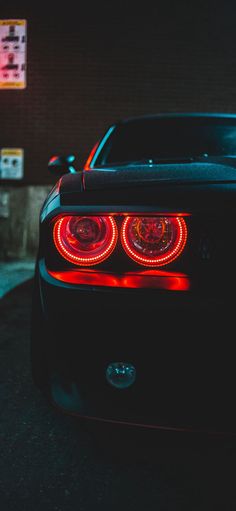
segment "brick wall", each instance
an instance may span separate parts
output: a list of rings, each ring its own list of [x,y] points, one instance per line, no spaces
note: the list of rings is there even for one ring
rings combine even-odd
[[[22,186],[50,186],[54,180],[47,170],[47,162],[50,156],[56,153],[77,153],[80,166],[84,161],[90,148],[103,133],[108,124],[122,117],[141,114],[168,111],[199,111],[236,112],[236,92],[235,53],[236,32],[235,27],[236,9],[234,2],[216,3],[199,1],[195,3],[186,1],[145,3],[137,4],[105,2],[95,5],[91,2],[82,7],[81,3],[57,5],[54,11],[46,5],[22,2],[1,6],[1,18],[24,18],[28,21],[27,88],[21,91],[0,91],[1,132],[0,147],[23,147],[25,152],[25,177],[21,183],[0,182],[0,187],[9,187],[19,193]]]

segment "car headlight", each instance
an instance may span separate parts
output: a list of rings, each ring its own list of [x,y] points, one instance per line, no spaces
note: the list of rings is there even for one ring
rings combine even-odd
[[[121,239],[123,247],[129,257],[138,263],[145,266],[162,266],[171,262],[177,258],[183,250],[187,239],[187,227],[185,221],[182,217],[160,216],[143,216],[131,217],[129,216],[124,219],[121,229]]]
[[[118,234],[115,220],[110,216],[64,216],[57,220],[54,226],[53,235],[55,245],[62,257],[74,264],[85,266],[94,265],[103,261],[109,257],[116,245]]]

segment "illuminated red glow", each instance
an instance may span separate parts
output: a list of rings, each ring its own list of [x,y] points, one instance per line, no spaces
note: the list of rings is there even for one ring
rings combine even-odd
[[[54,155],[56,156],[52,156],[49,161],[49,164],[53,164],[52,165],[58,162],[58,156]]]
[[[96,265],[104,261],[111,255],[117,244],[118,236],[120,236],[121,244],[128,257],[132,259],[141,266],[156,268],[170,263],[180,256],[186,244],[187,238],[187,226],[182,214],[172,216],[168,215],[154,215],[125,216],[118,232],[118,225],[115,216],[107,215],[96,216],[88,215],[81,216],[75,215],[67,215],[58,217],[55,221],[53,229],[53,237],[55,246],[62,257],[73,264],[86,267]],[[125,282],[121,283],[119,278],[119,286],[125,287]],[[131,283],[128,287],[132,287]]]
[[[77,265],[88,266],[97,264],[108,258],[114,249],[117,241],[118,233],[116,223],[112,216],[107,216],[99,217],[97,216],[64,216],[56,221],[53,230],[53,238],[57,249],[61,256],[70,262]]]
[[[48,269],[49,275],[57,280],[66,283],[73,284],[101,286],[121,288],[147,288],[160,289],[174,291],[188,291],[190,288],[190,279],[185,273],[175,273],[155,270],[132,273],[127,273],[120,275],[112,274],[101,272],[97,272],[93,270],[78,270],[52,271]]]
[[[97,142],[92,149],[88,157],[84,166],[84,170],[89,170],[91,169],[90,164],[97,149],[99,143]]]
[[[187,240],[187,227],[184,218],[180,217],[158,216],[135,217],[127,216],[123,222],[121,229],[121,239],[124,250],[133,260],[142,265],[147,266],[162,266],[168,264],[176,259],[180,255],[184,248]]]

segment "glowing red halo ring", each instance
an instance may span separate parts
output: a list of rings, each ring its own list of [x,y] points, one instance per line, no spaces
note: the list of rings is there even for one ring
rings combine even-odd
[[[71,218],[75,217],[77,215],[68,215],[58,219],[55,224],[53,228],[53,237],[54,243],[58,251],[63,258],[74,264],[81,266],[90,266],[95,265],[103,261],[108,258],[113,251],[116,245],[118,236],[118,232],[116,223],[112,216],[99,216],[99,218],[102,218],[104,222],[109,222],[111,229],[111,238],[109,243],[106,247],[104,251],[97,255],[96,256],[84,257],[77,256],[70,252],[65,247],[62,241],[61,233],[65,223],[69,222]],[[97,216],[91,215],[90,218],[97,218]]]
[[[127,227],[130,221],[134,219],[134,217],[127,216],[124,220],[121,227],[121,239],[122,245],[124,249],[128,256],[136,262],[144,266],[163,266],[173,261],[178,258],[181,253],[186,245],[187,237],[187,228],[186,223],[183,217],[177,216],[173,217],[177,222],[178,228],[177,239],[178,239],[177,243],[175,242],[174,247],[170,252],[162,256],[157,256],[154,258],[146,258],[142,256],[131,248],[126,232],[127,232]],[[166,215],[157,215],[163,218]]]

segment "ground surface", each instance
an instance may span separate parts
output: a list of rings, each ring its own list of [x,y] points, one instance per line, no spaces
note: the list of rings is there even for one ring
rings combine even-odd
[[[146,438],[126,435],[117,437],[115,443],[110,431],[95,433],[89,429],[80,429],[75,419],[61,414],[47,403],[32,383],[29,360],[29,325],[32,283],[31,279],[8,293],[0,301],[0,487],[0,511],[95,511],[100,510],[111,511],[175,511],[236,510],[236,456],[234,446],[217,444],[196,444],[192,442],[186,446],[179,443],[172,445],[156,443],[153,438],[151,442],[146,442]],[[103,448],[109,439],[107,449]]]
[[[33,277],[35,262],[33,258],[29,260],[21,260],[8,262],[4,262],[0,261],[0,300],[7,293],[12,289],[13,289],[18,285],[24,282]]]

